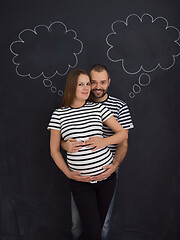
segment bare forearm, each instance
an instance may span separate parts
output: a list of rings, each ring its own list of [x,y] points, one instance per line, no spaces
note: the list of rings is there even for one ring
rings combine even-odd
[[[54,161],[60,170],[69,178],[70,174],[71,171],[69,169],[63,158],[61,153],[58,151],[53,151],[52,150],[51,155]]]
[[[126,155],[128,147],[128,141],[126,140],[125,139],[122,143],[117,145],[116,151],[115,155],[113,159],[113,163],[112,163],[115,167],[117,169],[119,167]]]
[[[61,148],[67,152],[67,145],[65,141],[61,139],[60,146],[61,144]]]
[[[105,143],[105,147],[106,146],[113,144],[120,144],[124,141],[127,141],[128,137],[128,132],[127,134],[126,130],[122,129],[124,130],[119,131],[113,135],[109,137],[103,139]]]

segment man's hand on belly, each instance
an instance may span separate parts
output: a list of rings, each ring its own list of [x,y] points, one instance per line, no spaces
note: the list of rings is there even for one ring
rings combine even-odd
[[[106,170],[107,171],[105,171],[102,173],[98,175],[93,177],[92,179],[98,181],[106,179],[111,176],[111,174],[117,170],[117,168],[112,164],[111,164],[101,167]]]

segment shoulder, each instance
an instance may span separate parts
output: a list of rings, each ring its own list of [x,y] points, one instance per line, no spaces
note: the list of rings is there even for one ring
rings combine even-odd
[[[113,104],[117,104],[121,106],[123,106],[127,105],[126,102],[125,102],[122,100],[118,98],[110,96],[108,96],[107,102]]]
[[[127,108],[127,104],[122,100],[115,97],[109,96],[108,96],[107,100],[104,102],[102,103],[111,110],[115,111],[119,111],[118,112],[122,110],[120,109]]]
[[[69,112],[70,108],[68,107],[60,107],[62,108],[58,108],[54,110],[53,115],[56,115],[60,116],[61,114],[65,114]]]

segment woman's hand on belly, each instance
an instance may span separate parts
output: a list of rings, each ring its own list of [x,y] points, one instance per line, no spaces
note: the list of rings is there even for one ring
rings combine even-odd
[[[92,177],[90,176],[81,176],[80,173],[81,175],[81,171],[71,171],[68,177],[71,179],[75,180],[76,181],[84,182],[88,182],[92,181]]]

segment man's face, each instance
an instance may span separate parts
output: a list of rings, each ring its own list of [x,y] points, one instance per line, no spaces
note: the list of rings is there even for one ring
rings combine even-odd
[[[109,80],[108,75],[106,71],[104,70],[101,72],[97,72],[93,70],[90,72],[91,82],[91,93],[94,98],[103,98],[107,92],[110,82],[110,78]]]

